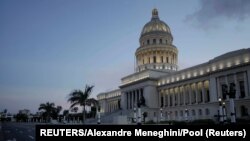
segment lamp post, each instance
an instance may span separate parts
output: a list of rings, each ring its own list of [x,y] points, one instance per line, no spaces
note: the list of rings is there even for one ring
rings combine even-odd
[[[231,123],[235,123],[236,121],[235,113],[235,109],[234,100],[236,91],[235,86],[234,82],[233,84],[232,82],[230,85],[229,97],[230,99],[229,100],[230,104],[231,118]]]
[[[136,123],[137,122],[136,118],[137,120],[136,109],[135,105],[133,109],[134,113],[133,122]]]
[[[188,120],[188,114],[187,116],[188,109],[185,109],[185,117],[186,123]]]
[[[160,110],[160,121],[163,121],[163,112],[162,114],[163,109],[161,107]]]
[[[235,94],[236,94],[235,83],[230,83],[229,92],[228,90],[228,86],[225,84],[222,85],[222,90],[223,94],[229,95],[230,113],[231,111],[231,123],[235,123],[236,122],[235,111],[235,106],[234,102]]]
[[[223,109],[223,122],[225,123],[227,119],[226,110],[225,106],[225,102],[222,103],[223,107],[222,105]]]
[[[223,124],[224,119],[223,114],[222,103],[222,99],[220,98],[218,99],[219,103],[219,120],[220,124]]]
[[[98,119],[97,124],[101,124],[101,120],[100,111],[100,107],[98,107],[98,111],[97,116],[98,114]]]
[[[141,125],[141,106],[140,108],[141,104],[141,103],[138,102],[137,106],[138,108],[138,115],[137,124],[140,125]]]

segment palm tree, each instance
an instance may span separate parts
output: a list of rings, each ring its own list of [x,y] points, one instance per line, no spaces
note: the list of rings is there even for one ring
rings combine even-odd
[[[49,121],[51,116],[53,113],[55,109],[55,104],[53,103],[46,102],[48,103],[43,104],[45,103],[40,104],[39,110],[43,110],[44,112],[44,116],[45,116],[47,121]]]
[[[86,84],[85,89],[84,91],[79,90],[75,90],[71,93],[69,95],[68,103],[69,101],[71,104],[71,108],[72,108],[77,105],[83,106],[83,124],[85,120],[85,111],[86,101],[90,95],[94,86],[91,86],[87,85]]]
[[[95,117],[99,109],[99,104],[97,100],[93,98],[90,98],[86,100],[86,105],[95,107],[96,111],[95,109],[95,112],[93,116]],[[92,109],[92,108],[91,107],[91,109]],[[93,112],[93,111],[92,110],[92,112]]]

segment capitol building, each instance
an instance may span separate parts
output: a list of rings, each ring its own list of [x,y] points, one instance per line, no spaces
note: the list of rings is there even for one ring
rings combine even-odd
[[[225,118],[230,119],[231,113],[229,96],[223,92],[223,86],[228,86],[228,90],[231,85],[235,83],[235,98],[233,98],[236,118],[249,118],[250,108],[250,48],[237,50],[223,54],[201,64],[181,70],[178,69],[178,48],[173,43],[173,36],[169,27],[164,21],[160,20],[157,8],[153,9],[151,20],[143,26],[139,39],[139,46],[135,52],[136,64],[136,68],[134,73],[121,78],[121,84],[118,89],[112,91],[100,93],[97,96],[100,106],[101,117],[108,117],[110,123],[131,123],[138,110],[138,103],[144,102],[141,106],[141,118],[146,113],[146,121],[152,120],[156,122],[171,120],[183,121],[182,120],[189,121],[201,119],[211,119],[218,122],[219,106],[223,105],[223,111]]]

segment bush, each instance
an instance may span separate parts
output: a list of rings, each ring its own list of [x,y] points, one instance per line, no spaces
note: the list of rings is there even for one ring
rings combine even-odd
[[[194,125],[214,125],[215,124],[214,120],[210,119],[198,119],[200,120],[196,120],[189,122],[189,124]]]
[[[237,118],[236,120],[236,124],[250,124],[250,118]]]
[[[188,124],[184,121],[168,120],[170,121],[161,121],[160,124],[164,124],[175,125],[184,125]]]
[[[150,121],[145,122],[145,124],[157,124],[152,120],[148,120]]]

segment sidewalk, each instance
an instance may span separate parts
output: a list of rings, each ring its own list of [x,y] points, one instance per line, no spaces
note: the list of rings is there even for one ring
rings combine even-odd
[[[4,141],[3,134],[2,123],[0,121],[0,141]]]

